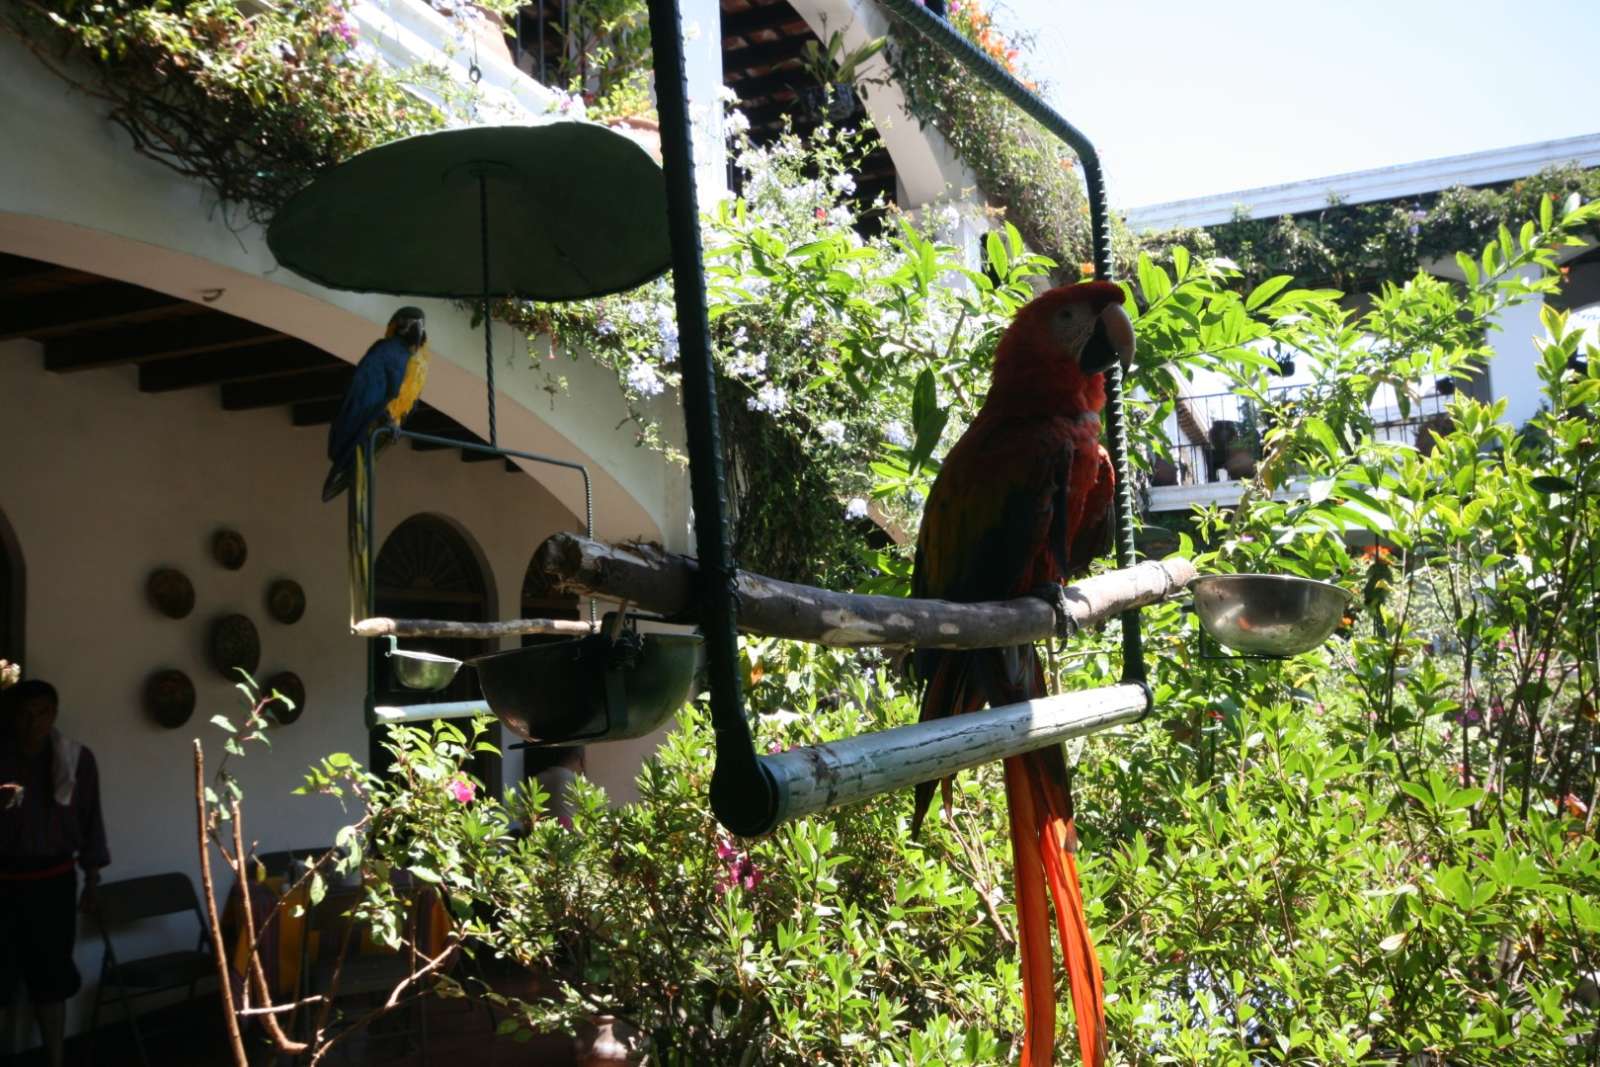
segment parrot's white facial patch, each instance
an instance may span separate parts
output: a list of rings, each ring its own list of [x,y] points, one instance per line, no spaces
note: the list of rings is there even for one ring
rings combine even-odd
[[[1062,305],[1052,313],[1050,324],[1050,335],[1063,352],[1075,360],[1080,356],[1094,329],[1096,316],[1092,308],[1086,303],[1074,301]]]

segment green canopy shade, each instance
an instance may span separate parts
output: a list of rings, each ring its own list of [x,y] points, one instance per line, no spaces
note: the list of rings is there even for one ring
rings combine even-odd
[[[371,149],[326,172],[284,204],[268,229],[268,244],[279,262],[300,275],[330,288],[413,296],[468,299],[514,296],[549,301],[591,298],[631,289],[664,273],[671,259],[663,170],[636,141],[588,122],[562,121],[539,125],[472,127],[423,134]]]

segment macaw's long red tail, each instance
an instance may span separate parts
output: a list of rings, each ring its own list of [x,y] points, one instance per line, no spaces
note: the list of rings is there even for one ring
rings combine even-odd
[[[1052,1067],[1055,1030],[1055,990],[1053,958],[1045,893],[1046,885],[1053,900],[1084,1067],[1103,1067],[1107,1059],[1103,980],[1088,925],[1074,854],[1077,844],[1064,760],[1059,746],[1005,760],[1004,772],[1011,827],[1024,1001],[1024,1037],[1020,1067]]]

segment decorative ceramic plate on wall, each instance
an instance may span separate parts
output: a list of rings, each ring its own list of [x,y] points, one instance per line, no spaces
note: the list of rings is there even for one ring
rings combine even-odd
[[[235,669],[242,669],[253,674],[259,666],[261,649],[257,628],[248,617],[238,614],[219,617],[211,625],[209,647],[212,666],[227,679],[235,682],[240,681]]]
[[[191,717],[196,705],[196,691],[192,682],[184,672],[174,669],[162,669],[149,675],[144,686],[144,708],[154,721],[165,728],[174,729],[183,725]]]
[[[224,528],[216,531],[212,539],[212,553],[217,562],[226,569],[235,570],[242,568],[248,556],[248,549],[244,538],[238,531]]]
[[[193,610],[195,603],[195,593],[193,585],[184,573],[174,568],[160,568],[151,572],[146,582],[146,592],[148,600],[157,611],[168,618],[179,619],[186,617]]]
[[[306,605],[305,593],[299,583],[291,579],[284,578],[272,582],[267,590],[266,603],[269,614],[275,621],[287,625],[295,623],[303,616]]]
[[[290,671],[281,671],[267,680],[262,687],[263,696],[269,695],[275,691],[293,703],[293,708],[287,706],[281,701],[273,700],[265,709],[268,715],[281,726],[289,725],[299,718],[304,709],[306,697],[304,684],[298,675]]]

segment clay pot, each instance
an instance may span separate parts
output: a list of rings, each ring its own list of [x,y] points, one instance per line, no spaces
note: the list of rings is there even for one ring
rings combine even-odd
[[[574,1047],[574,1061],[581,1067],[607,1067],[636,1063],[634,1048],[637,1042],[637,1029],[628,1021],[609,1015],[593,1016],[588,1024],[580,1027]]]
[[[1151,486],[1160,487],[1174,486],[1178,484],[1178,469],[1175,463],[1170,459],[1158,456],[1153,462],[1151,472]]]
[[[1228,472],[1231,478],[1235,480],[1242,480],[1253,476],[1256,471],[1256,459],[1248,445],[1241,443],[1237,443],[1230,448],[1223,466]]]

